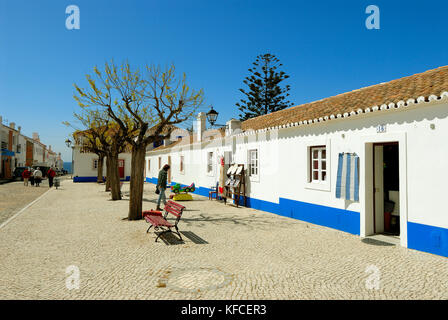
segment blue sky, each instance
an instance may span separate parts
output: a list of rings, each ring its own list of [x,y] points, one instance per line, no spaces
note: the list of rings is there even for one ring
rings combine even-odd
[[[185,1],[157,0],[106,0],[71,0],[11,1],[0,0],[0,116],[22,127],[25,134],[39,133],[43,142],[61,152],[65,161],[71,161],[71,152],[63,143],[71,131],[60,122],[72,119],[72,113],[77,107],[73,97],[73,82],[85,86],[85,74],[90,73],[93,67],[111,59],[120,62],[128,58],[132,65],[140,66],[146,63],[167,64],[174,63],[178,71],[186,73],[191,87],[204,89],[207,105],[212,104],[219,113],[218,124],[240,114],[234,104],[241,98],[239,89],[250,65],[257,55],[268,52],[275,54],[283,64],[283,70],[289,74],[290,100],[295,104],[305,103],[362,87],[417,73],[448,64],[448,51],[446,15],[448,8],[448,1],[377,1],[337,1],[191,0]],[[81,30],[66,30],[66,6],[74,4],[81,9]],[[380,8],[380,30],[369,30],[365,27],[366,7],[372,3]]]

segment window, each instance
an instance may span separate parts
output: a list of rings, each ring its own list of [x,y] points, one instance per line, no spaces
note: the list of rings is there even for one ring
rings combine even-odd
[[[158,160],[158,167],[160,171],[161,168],[161,157],[159,157]]]
[[[213,169],[213,152],[208,152],[207,155],[207,173],[212,173]]]
[[[326,148],[327,147],[323,146],[310,147],[310,161],[311,159],[310,168],[310,182],[323,182],[327,181],[327,165]]]
[[[252,150],[249,150],[249,176],[252,177],[257,177],[258,175],[259,168],[258,159],[258,150],[256,149]]]
[[[183,174],[184,170],[184,157],[182,154],[180,157],[180,172],[182,172]]]

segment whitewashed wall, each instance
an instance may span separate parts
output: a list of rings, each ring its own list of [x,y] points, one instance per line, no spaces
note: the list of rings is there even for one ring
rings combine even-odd
[[[39,163],[39,164],[44,162],[44,150],[43,146],[36,142],[33,142],[33,162],[35,163]]]
[[[26,162],[26,140],[24,136],[20,134],[19,134],[17,138],[18,140],[18,145],[21,145],[21,151],[20,153],[16,153],[17,162],[17,166],[20,167],[21,167],[25,166]]]
[[[91,153],[81,153],[79,147],[75,147],[73,150],[73,158],[74,164],[73,173],[73,177],[84,178],[97,178],[97,169],[93,169],[93,160],[98,159],[98,155]],[[124,174],[125,178],[131,176],[131,154],[127,153],[123,153],[119,155],[119,159],[125,159],[125,165]],[[103,174],[106,177],[106,158],[104,161]]]
[[[172,180],[184,184],[195,182],[197,186],[208,188],[216,184],[218,177],[216,168],[213,175],[206,174],[206,156],[208,151],[213,151],[215,169],[217,165],[217,155],[222,155],[224,151],[234,150],[234,162],[247,164],[247,151],[255,148],[259,150],[259,180],[248,179],[249,197],[275,203],[282,198],[360,213],[360,236],[372,234],[371,210],[372,176],[369,172],[372,168],[371,155],[373,142],[399,142],[400,164],[400,213],[401,244],[407,247],[407,223],[410,222],[448,229],[448,216],[445,209],[446,186],[448,179],[446,168],[448,153],[448,103],[439,101],[433,101],[398,109],[384,110],[318,123],[242,136],[232,137],[223,140],[181,147],[175,146],[172,150],[147,152],[147,160],[151,160],[151,167],[146,174],[148,181],[158,177],[158,157],[162,156],[162,167],[167,161],[167,156],[172,155]],[[353,202],[335,198],[338,154],[341,152],[355,152],[360,158],[360,202]],[[328,184],[318,185],[308,182],[308,147],[327,145]],[[179,155],[184,155],[185,173],[179,172]],[[385,125],[387,131],[377,134],[377,125]]]

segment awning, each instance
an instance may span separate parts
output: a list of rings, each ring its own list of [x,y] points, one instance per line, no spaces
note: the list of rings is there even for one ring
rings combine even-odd
[[[11,156],[11,157],[15,155],[16,154],[12,151],[8,150],[1,150],[1,155],[6,156]]]
[[[336,187],[336,198],[340,198],[353,201],[359,201],[359,157],[356,155],[348,153],[340,153],[338,159],[338,167]]]

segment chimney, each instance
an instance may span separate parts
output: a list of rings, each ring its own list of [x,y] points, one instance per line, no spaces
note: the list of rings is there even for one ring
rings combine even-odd
[[[0,116],[0,125],[1,125],[3,121],[2,116]]]
[[[15,129],[15,123],[13,122],[10,123],[10,128],[13,129]]]
[[[226,123],[226,136],[241,132],[241,121],[237,120],[232,118],[232,119],[227,122]]]
[[[39,134],[37,132],[33,132],[32,135],[32,139],[39,142],[40,141],[39,138]]]
[[[195,123],[195,132],[197,141],[202,141],[202,135],[203,133],[206,129],[206,116],[204,112],[200,112],[197,117]]]
[[[21,130],[21,126],[18,126],[18,131],[20,134]]]

